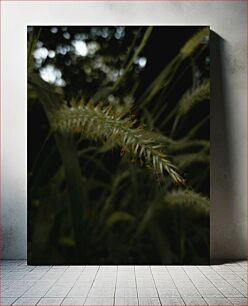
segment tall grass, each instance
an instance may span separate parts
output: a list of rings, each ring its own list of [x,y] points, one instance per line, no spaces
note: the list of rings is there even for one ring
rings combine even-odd
[[[185,122],[190,121],[193,111],[202,105],[206,106],[209,100],[210,84],[208,78],[188,89],[181,98],[169,105],[164,98],[173,86],[177,86],[178,78],[186,77],[181,67],[189,67],[190,60],[198,56],[208,45],[205,38],[209,36],[209,28],[203,28],[184,44],[178,53],[150,84],[135,104],[136,113],[140,114],[138,118],[134,116],[132,108],[121,105],[109,105],[104,95],[86,103],[79,99],[64,101],[63,94],[43,81],[29,69],[29,89],[41,102],[49,125],[48,132],[51,136],[39,155],[36,168],[31,174],[29,181],[29,216],[31,220],[29,235],[29,263],[79,263],[98,264],[193,263],[206,263],[209,246],[208,232],[209,226],[209,200],[202,187],[208,181],[209,171],[209,140],[201,134],[209,120],[208,114],[204,111],[190,128],[185,129]],[[127,60],[124,72],[107,93],[109,95],[125,85],[136,58],[149,42],[152,32],[152,27],[148,27],[131,59]],[[34,44],[38,37],[31,37],[28,65]],[[45,212],[51,213],[53,217],[46,219]],[[200,167],[201,171],[197,171],[198,165],[205,165]],[[44,233],[41,228],[47,228]]]

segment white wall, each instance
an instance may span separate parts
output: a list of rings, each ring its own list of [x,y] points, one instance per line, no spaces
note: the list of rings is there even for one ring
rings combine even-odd
[[[246,206],[246,104],[247,100],[246,89],[246,1],[186,1],[124,2],[102,1],[90,2],[77,1],[73,2],[53,1],[2,1],[2,59],[2,148],[1,152],[2,164],[1,175],[2,181],[1,224],[4,232],[3,241],[3,257],[11,259],[26,258],[27,229],[26,162],[27,131],[26,118],[27,109],[26,84],[26,25],[71,25],[134,24],[154,25],[158,24],[179,25],[210,25],[212,30],[222,38],[215,45],[216,50],[212,54],[212,78],[211,127],[211,258],[245,258],[247,249],[246,236],[247,231],[246,222],[247,215]]]

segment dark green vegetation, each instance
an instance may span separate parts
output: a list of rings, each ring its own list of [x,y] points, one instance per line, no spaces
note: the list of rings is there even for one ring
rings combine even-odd
[[[28,27],[28,218],[28,260],[30,264],[209,264],[209,99],[210,93],[209,70],[209,29],[197,27]]]

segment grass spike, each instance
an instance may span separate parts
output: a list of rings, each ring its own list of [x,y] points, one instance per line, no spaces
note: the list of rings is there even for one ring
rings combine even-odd
[[[182,58],[186,58],[192,55],[203,41],[204,39],[205,38],[209,36],[209,31],[210,33],[209,27],[204,27],[189,39],[180,50],[180,55],[181,53]]]
[[[131,155],[132,159],[136,159],[143,161],[152,168],[155,173],[159,173],[163,176],[167,172],[176,184],[182,184],[183,180],[176,170],[176,167],[168,160],[167,156],[162,150],[159,140],[161,136],[153,132],[153,136],[141,126],[134,127],[134,120],[129,118],[124,112],[121,118],[109,106],[95,105],[94,106],[90,103],[86,104],[72,107],[64,106],[62,110],[59,110],[53,113],[52,127],[54,131],[70,134],[74,130],[80,128],[82,137],[99,141],[103,143],[111,141],[114,145],[123,148],[123,150]]]
[[[204,80],[200,85],[195,88],[188,90],[183,96],[179,102],[179,107],[178,112],[180,115],[184,115],[188,113],[195,105],[204,100],[209,99],[210,95],[210,81],[208,80]]]

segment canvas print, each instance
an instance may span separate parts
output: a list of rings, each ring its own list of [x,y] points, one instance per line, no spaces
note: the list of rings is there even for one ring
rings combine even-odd
[[[209,264],[209,231],[210,191],[209,174],[210,135],[209,131],[210,119],[210,28],[205,26],[31,26],[27,27],[27,79],[28,113],[28,264],[113,265]]]

